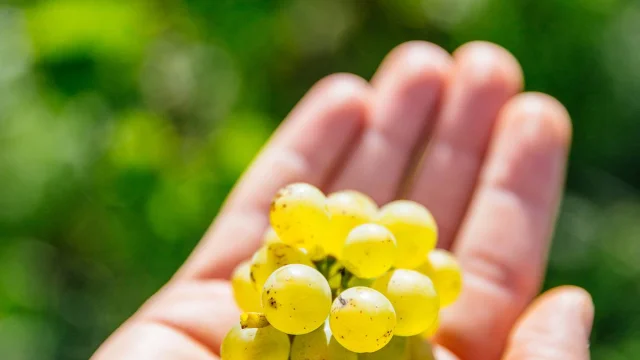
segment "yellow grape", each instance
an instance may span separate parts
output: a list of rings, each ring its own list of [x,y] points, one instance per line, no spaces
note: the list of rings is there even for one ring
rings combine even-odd
[[[279,191],[276,195],[271,205],[270,216],[271,225],[278,236],[283,242],[289,244],[299,247],[310,248],[320,244],[326,236],[325,234],[328,228],[329,222],[329,213],[327,207],[327,200],[324,194],[318,189],[310,184],[300,183],[296,183],[287,186]]]
[[[392,339],[396,322],[396,314],[389,300],[383,295],[374,289],[363,287],[353,287],[344,291],[336,298],[331,307],[330,324],[332,332],[337,341],[348,350],[359,353],[374,352],[384,347]]]
[[[366,195],[356,191],[350,190],[346,190],[330,194],[327,199],[328,208],[331,218],[328,233],[323,245],[328,253],[337,257],[341,256],[342,247],[347,236],[354,227],[372,221],[377,213],[377,206],[373,200]]]
[[[246,261],[238,265],[232,274],[231,281],[234,297],[239,308],[246,312],[257,312],[261,311],[261,305],[260,294],[254,285],[250,275],[250,263]]]
[[[427,276],[414,270],[398,269],[388,273],[381,277],[375,280],[372,287],[388,298],[396,312],[397,318],[397,324],[395,330],[395,334],[401,336],[408,336],[417,335],[425,331],[434,322],[438,315],[440,307],[440,302],[432,282]]]
[[[303,247],[297,247],[300,249],[312,260],[317,261],[315,260],[320,260],[326,256],[323,249],[320,245],[311,245],[308,249]],[[263,243],[266,244],[278,243],[282,243],[282,242],[271,226],[265,232],[263,236]]]
[[[462,287],[462,271],[460,266],[454,256],[450,252],[439,249],[435,249],[428,254],[426,262],[417,269],[431,278],[440,298],[441,303],[441,307],[445,307],[455,302],[461,293]]]
[[[395,265],[396,268],[405,268],[412,269],[417,267],[423,263],[425,258],[429,252],[434,249],[437,241],[437,226],[434,219],[429,211],[423,206],[417,203],[406,200],[399,200],[390,203],[381,208],[378,214],[376,222],[388,228],[394,235],[397,243],[398,249]]]
[[[266,280],[274,271],[283,266],[291,264],[302,264],[313,267],[314,265],[304,251],[288,244],[275,242],[277,243],[272,243],[266,244],[254,254],[251,263],[250,275],[256,289],[260,292]]]
[[[288,335],[278,330],[271,326],[260,328],[252,328],[242,329],[238,323],[228,332],[223,341],[221,348],[221,357],[225,360],[253,360],[257,359],[266,360],[289,360],[290,342]]]
[[[421,335],[423,338],[428,339],[432,338],[435,335],[439,328],[440,322],[440,315],[438,315],[434,321]]]
[[[347,269],[355,275],[361,278],[374,278],[382,275],[390,269],[395,261],[397,249],[396,241],[392,233],[382,225],[368,223],[355,227],[348,235],[344,244],[341,259]]]
[[[291,355],[290,360],[358,360],[357,354],[346,349],[336,341],[332,335],[328,321],[325,324],[312,332],[307,334],[295,336],[291,346]]]
[[[307,248],[301,247],[299,248],[305,252],[310,259],[314,261],[318,261],[323,259],[327,256],[326,255],[324,248],[320,245],[312,245]]]
[[[270,324],[279,330],[288,334],[297,335],[309,333],[321,326],[328,316],[331,306],[332,293],[327,281],[321,273],[309,266],[298,264],[291,264],[278,269],[271,274],[265,283],[262,293],[263,310]]]
[[[266,244],[277,243],[282,242],[279,238],[277,234],[275,232],[272,227],[268,227],[263,236],[263,243]]]

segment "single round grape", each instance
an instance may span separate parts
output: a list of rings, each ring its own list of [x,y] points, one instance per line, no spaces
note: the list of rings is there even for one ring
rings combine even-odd
[[[422,264],[429,251],[434,250],[437,240],[437,226],[434,219],[429,211],[423,206],[417,203],[406,200],[398,200],[390,203],[381,208],[378,214],[376,222],[388,228],[394,235],[397,243],[398,249],[397,255],[394,267],[412,269],[417,267]]]
[[[331,290],[327,281],[322,274],[315,269],[305,265],[297,264],[291,264],[278,269],[271,274],[265,283],[262,293],[262,300],[263,310],[271,325],[283,332],[295,335],[306,334],[320,327],[327,317],[330,311],[332,295]]]
[[[327,207],[327,201],[325,195],[318,189],[310,184],[300,183],[296,183],[287,186],[279,191],[276,195],[271,205],[270,216],[271,225],[278,236],[283,242],[289,244],[299,247],[303,247],[308,249],[320,244],[326,236],[326,232],[328,228],[330,216]]]
[[[459,296],[462,290],[462,271],[460,266],[454,256],[450,252],[439,249],[435,249],[428,254],[426,262],[417,269],[431,278],[440,298],[441,303],[441,307],[445,307],[455,302]]]
[[[277,269],[290,264],[301,264],[313,267],[314,265],[304,251],[288,244],[275,242],[277,243],[266,244],[254,254],[251,263],[250,275],[256,289],[260,293],[267,278]]]
[[[330,324],[332,332],[337,341],[348,350],[358,353],[374,352],[382,348],[390,341],[393,336],[396,323],[396,314],[390,301],[383,295],[374,289],[363,287],[353,287],[342,292],[332,304],[330,316]]]
[[[253,360],[257,359],[266,360],[289,360],[290,342],[288,335],[270,326],[259,328],[253,328],[241,329],[239,323],[229,331],[222,342],[221,351],[221,357],[225,360]]]
[[[397,249],[395,238],[391,232],[383,226],[369,223],[357,226],[348,235],[344,245],[341,258],[347,270],[359,277],[364,278],[374,278],[382,275],[390,269],[395,261]]]
[[[373,200],[366,195],[356,191],[350,190],[346,190],[333,193],[328,196],[327,201],[328,210],[331,216],[328,233],[323,245],[328,253],[336,257],[340,257],[342,252],[343,245],[350,231],[355,227],[362,224],[373,221],[377,211],[377,206]]]
[[[291,346],[291,355],[290,360],[358,360],[357,354],[346,349],[333,338],[328,321],[321,327],[308,334],[295,336]]]
[[[413,360],[411,357],[411,350],[408,343],[408,338],[399,336],[393,336],[389,343],[379,350],[375,352],[369,353],[359,354],[359,360]]]
[[[413,270],[398,269],[388,273],[381,277],[375,280],[372,287],[388,298],[395,310],[397,317],[397,324],[395,330],[395,334],[401,336],[410,336],[419,334],[426,330],[434,322],[438,315],[440,307],[440,302],[432,282],[426,275]]]
[[[246,261],[238,265],[232,274],[231,281],[234,297],[239,308],[246,312],[257,312],[261,311],[261,305],[260,294],[254,285],[250,275],[250,263]]]

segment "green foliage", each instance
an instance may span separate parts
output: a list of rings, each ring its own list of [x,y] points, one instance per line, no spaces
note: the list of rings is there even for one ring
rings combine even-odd
[[[547,286],[569,283],[584,286],[592,293],[598,310],[592,344],[594,359],[630,359],[640,353],[638,306],[640,270],[639,216],[640,156],[637,138],[639,132],[640,52],[636,36],[640,30],[640,8],[630,0],[538,1],[460,0],[296,0],[252,1],[50,0],[3,3],[0,7],[0,354],[7,359],[86,359],[105,337],[171,276],[200,238],[236,179],[302,94],[320,77],[343,70],[369,78],[384,55],[402,41],[421,39],[437,43],[450,51],[468,40],[490,40],[505,46],[522,62],[528,89],[548,92],[566,104],[574,120],[575,130],[568,191],[551,257]]]

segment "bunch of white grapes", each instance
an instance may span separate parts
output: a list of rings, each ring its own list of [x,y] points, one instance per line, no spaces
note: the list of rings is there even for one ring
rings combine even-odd
[[[437,240],[437,226],[430,212],[420,204],[405,200],[393,201],[379,209],[372,199],[357,191],[342,191],[326,196],[314,186],[296,182],[280,190],[273,200],[270,211],[271,228],[265,233],[264,244],[250,260],[239,265],[232,275],[232,284],[237,305],[244,311],[238,323],[225,337],[221,350],[222,360],[373,360],[377,359],[420,360],[434,359],[427,339],[437,331],[440,310],[454,302],[460,293],[462,285],[461,269],[452,254],[435,248]]]

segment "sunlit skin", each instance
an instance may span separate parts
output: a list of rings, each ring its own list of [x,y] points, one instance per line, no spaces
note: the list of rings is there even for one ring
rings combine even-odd
[[[328,194],[346,188],[364,192],[381,205],[401,197],[422,203],[431,211],[439,226],[438,247],[453,250],[464,272],[463,290],[457,302],[443,311],[438,332],[434,335],[436,359],[523,360],[547,355],[546,360],[589,360],[588,340],[594,308],[589,295],[582,289],[567,286],[549,291],[532,303],[542,282],[556,211],[562,190],[572,128],[565,108],[550,96],[538,93],[521,93],[523,79],[521,67],[511,54],[494,44],[479,42],[468,43],[451,54],[431,43],[417,41],[401,45],[390,52],[370,82],[349,74],[330,75],[314,86],[291,113],[236,186],[211,228],[177,274],[99,348],[93,359],[179,359],[218,360],[223,337],[238,320],[239,312],[234,302],[229,279],[233,269],[258,249],[268,222],[269,207],[274,194],[285,185],[300,181],[315,184]]]

